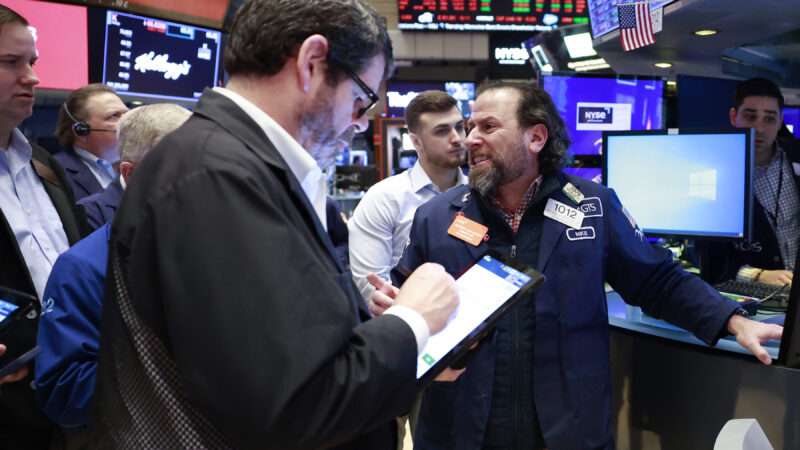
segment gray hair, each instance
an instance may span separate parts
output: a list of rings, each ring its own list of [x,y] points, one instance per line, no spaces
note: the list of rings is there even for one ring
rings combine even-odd
[[[166,103],[160,103],[138,107],[124,114],[118,124],[119,148],[122,161],[137,163],[141,161],[147,153],[159,143],[163,137],[180,127],[192,114],[188,110],[178,105]]]

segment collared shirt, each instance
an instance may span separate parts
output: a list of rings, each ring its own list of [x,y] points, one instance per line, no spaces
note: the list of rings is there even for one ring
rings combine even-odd
[[[526,192],[517,208],[513,210],[508,210],[503,208],[498,201],[497,198],[492,198],[492,203],[501,213],[506,222],[512,230],[515,235],[522,220],[522,218],[530,205],[542,181],[543,178],[540,174],[531,184]]]
[[[274,145],[292,173],[296,177],[313,208],[323,228],[327,230],[326,209],[327,181],[318,165],[311,155],[287,132],[264,111],[242,96],[226,88],[215,87],[214,91],[225,96],[236,104],[263,130],[267,137]]]
[[[104,190],[113,181],[116,176],[116,174],[110,162],[98,157],[86,150],[78,147],[73,147],[76,153],[80,158],[82,163],[87,167]]]
[[[40,179],[31,165],[32,155],[32,148],[22,133],[16,129],[12,133],[9,147],[5,149],[0,148],[0,204],[3,214],[13,233],[32,279],[39,299],[43,294],[46,282],[58,255],[67,250],[70,245],[58,214]]]
[[[798,250],[798,237],[800,237],[800,196],[794,182],[794,176],[790,162],[781,148],[777,147],[775,154],[767,166],[756,167],[754,182],[754,192],[757,199],[763,208],[769,223],[776,236],[782,259],[786,270],[793,270]]]
[[[352,216],[348,222],[350,262],[354,280],[364,299],[368,301],[374,289],[366,279],[368,273],[372,272],[385,279],[390,280],[390,272],[398,263],[407,244],[414,215],[417,208],[440,193],[438,187],[433,183],[418,161],[410,170],[383,180],[371,187],[356,207]],[[457,176],[456,185],[466,184],[467,177],[459,170]]]

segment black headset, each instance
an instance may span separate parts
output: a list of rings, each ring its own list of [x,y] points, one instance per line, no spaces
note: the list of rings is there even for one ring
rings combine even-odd
[[[110,129],[105,129],[91,128],[87,122],[79,120],[74,116],[72,115],[67,106],[67,101],[63,105],[64,110],[68,116],[73,122],[72,129],[74,133],[78,136],[85,136],[89,135],[92,131],[111,132],[116,132],[116,130]]]

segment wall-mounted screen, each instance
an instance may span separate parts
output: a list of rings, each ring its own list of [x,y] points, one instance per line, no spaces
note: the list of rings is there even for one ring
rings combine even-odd
[[[398,28],[402,30],[478,31],[542,31],[554,29],[560,26],[588,23],[587,0],[520,0],[508,1],[486,0],[452,0],[448,1],[426,0],[398,0]]]
[[[443,82],[392,81],[388,83],[386,91],[386,97],[387,101],[386,114],[389,117],[404,117],[405,109],[413,98],[420,93],[427,90],[436,90],[445,91],[457,100],[459,108],[464,116],[468,117],[471,112],[470,102],[474,100],[476,87],[474,82],[453,81]]]
[[[188,101],[196,101],[206,87],[216,87],[218,78],[221,35],[219,31],[109,10],[106,15],[106,33],[102,82],[114,88],[121,95],[126,95]]]
[[[222,28],[229,6],[239,7],[243,0],[235,1],[233,6],[229,0],[124,0],[62,0],[62,2],[73,3],[89,6],[97,6],[105,8],[111,8],[137,14],[140,14],[215,28]]]
[[[588,9],[593,37],[597,38],[619,28],[618,8],[619,0],[588,0]],[[650,10],[655,10],[675,1],[673,0],[650,0]]]
[[[663,128],[663,102],[664,82],[662,78],[630,77],[577,76],[571,75],[550,75],[542,78],[543,88],[550,94],[560,114],[567,126],[572,144],[569,150],[575,155],[601,155],[603,131],[648,130]]]
[[[27,19],[34,34],[39,55],[34,70],[40,81],[38,88],[72,90],[88,84],[88,52],[87,29],[87,12],[85,7],[30,0],[3,0],[3,4],[17,12]]]

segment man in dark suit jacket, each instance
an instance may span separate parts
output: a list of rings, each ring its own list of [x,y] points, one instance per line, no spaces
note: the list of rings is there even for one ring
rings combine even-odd
[[[34,100],[34,87],[39,81],[31,67],[37,56],[35,43],[24,18],[8,8],[0,4],[0,52],[6,59],[14,57],[14,62],[0,65],[0,284],[39,297],[44,289],[44,284],[57,254],[79,239],[86,230],[85,222],[77,208],[63,173],[57,163],[46,151],[30,144],[16,127],[31,114]],[[17,449],[45,449],[49,447],[54,428],[36,407],[30,376],[19,381],[5,384],[0,397],[0,448]]]
[[[347,272],[339,262],[324,227],[327,184],[320,167],[334,161],[333,142],[367,127],[366,111],[377,101],[376,91],[392,67],[391,46],[383,19],[361,0],[321,0],[310,2],[251,0],[238,10],[225,53],[225,70],[231,75],[227,87],[205,91],[188,122],[161,142],[136,169],[136,181],[128,188],[115,218],[109,250],[108,295],[103,306],[95,421],[98,448],[320,449],[325,448],[393,449],[397,444],[393,418],[407,411],[416,393],[416,356],[428,335],[441,329],[457,304],[454,282],[438,265],[425,265],[411,276],[392,307],[381,317],[371,320]]]
[[[95,230],[113,219],[123,194],[125,187],[130,180],[136,167],[148,152],[154,148],[164,136],[178,127],[190,116],[189,111],[177,105],[166,103],[149,105],[145,108],[138,108],[125,114],[128,118],[119,122],[119,142],[120,158],[119,169],[120,175],[103,190],[79,200],[78,204],[84,209],[91,229]]]
[[[54,155],[64,169],[76,199],[79,200],[103,190],[116,178],[116,172],[111,166],[119,160],[116,126],[119,119],[128,109],[112,88],[102,84],[97,83],[84,86],[70,93],[59,112],[55,133],[63,150]]]

